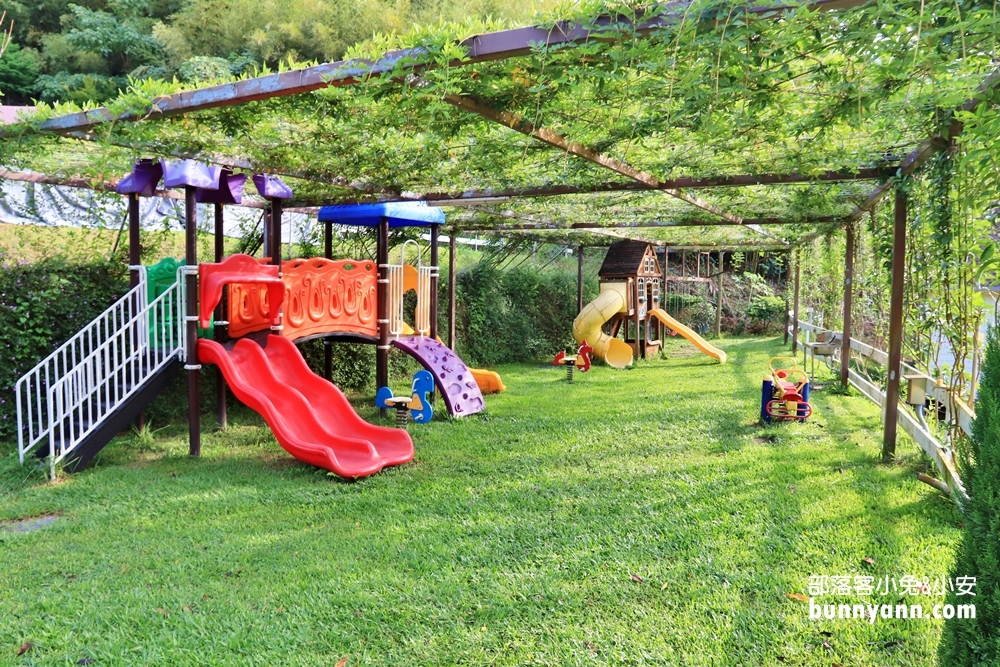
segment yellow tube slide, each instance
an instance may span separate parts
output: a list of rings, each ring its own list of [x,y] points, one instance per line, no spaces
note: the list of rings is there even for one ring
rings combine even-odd
[[[665,325],[685,338],[701,351],[707,355],[716,359],[721,363],[726,363],[727,358],[726,353],[710,344],[688,327],[673,318],[663,310],[658,308],[650,310],[650,315],[656,318]]]
[[[616,368],[624,368],[632,362],[633,354],[632,348],[622,340],[611,337],[602,331],[603,324],[616,314],[625,310],[625,296],[612,288],[601,292],[597,298],[584,307],[573,323],[573,335],[578,344],[585,340],[593,349],[595,355],[603,359],[610,365]]]

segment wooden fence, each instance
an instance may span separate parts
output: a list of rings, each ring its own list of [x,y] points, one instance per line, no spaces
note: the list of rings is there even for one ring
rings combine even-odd
[[[920,421],[906,403],[899,405],[898,418],[898,427],[911,437],[933,462],[942,481],[947,484],[951,494],[961,506],[968,497],[959,475],[953,449],[941,443]],[[809,355],[832,368],[839,369],[842,334],[799,319],[798,324],[804,364]],[[930,378],[924,381],[926,395],[945,407],[946,412],[945,423],[955,423],[961,430],[970,436],[975,414],[960,397],[956,396],[946,387]],[[881,407],[883,423],[885,418],[886,394],[884,390],[854,370],[849,369],[849,380],[852,385]],[[888,354],[856,339],[851,338],[852,352],[867,363],[873,362],[883,367],[888,365]],[[813,355],[813,338],[819,334],[827,334],[825,343],[836,347],[835,355],[830,356]],[[901,371],[903,375],[923,375],[922,371],[903,363]]]

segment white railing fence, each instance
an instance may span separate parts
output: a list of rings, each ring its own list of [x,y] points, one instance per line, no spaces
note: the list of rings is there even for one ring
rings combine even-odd
[[[954,498],[960,505],[967,497],[964,486],[960,478],[954,452],[945,431],[944,443],[931,431],[922,415],[912,412],[907,404],[900,402],[898,406],[898,427],[910,436],[933,462],[942,481],[947,484]],[[810,322],[798,320],[804,359],[807,355],[831,368],[839,370],[842,333],[829,330]],[[975,414],[964,402],[952,394],[947,388],[927,378],[925,390],[927,397],[932,398],[946,409],[944,425],[954,425],[970,436]],[[849,382],[863,394],[882,408],[882,419],[884,424],[887,399],[885,391],[862,374],[851,368],[849,372]],[[852,357],[863,363],[873,362],[884,367],[888,365],[888,354],[852,337],[850,343]],[[829,334],[828,344],[835,345],[834,355],[822,356],[813,354],[812,337],[819,333]],[[921,372],[903,362],[901,373],[917,375]]]
[[[129,267],[139,272],[139,283],[108,309],[18,380],[15,386],[19,455],[22,466],[27,454],[47,441],[49,448],[50,472],[54,477],[56,464],[75,450],[86,437],[96,429],[152,376],[169,363],[183,359],[185,346],[183,266],[178,271],[177,281],[152,301],[148,300],[147,279],[144,267]]]

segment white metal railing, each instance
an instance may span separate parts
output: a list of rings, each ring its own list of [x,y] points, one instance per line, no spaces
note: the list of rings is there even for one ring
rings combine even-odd
[[[434,267],[418,264],[418,274],[417,301],[415,313],[415,330],[422,336],[427,336],[430,332],[430,306],[431,278]]]
[[[400,265],[388,265],[387,269],[389,298],[388,301],[390,307],[388,328],[390,335],[397,337],[402,334],[404,329],[403,308],[404,279],[403,274],[404,268],[401,263]]]
[[[404,313],[405,275],[405,252],[407,245],[412,244],[417,247],[417,303],[415,313],[414,331],[423,336],[430,335],[430,293],[431,279],[437,268],[432,266],[423,266],[418,242],[408,239],[400,249],[400,263],[387,265],[389,305],[389,333],[393,336],[399,337],[406,328]]]
[[[69,454],[150,377],[171,361],[183,360],[185,347],[183,266],[179,269],[175,282],[151,302],[148,298],[147,276],[144,267],[129,267],[139,272],[139,284],[17,381],[15,387],[18,428],[19,455],[22,466],[26,455],[44,442],[48,441],[51,471],[54,477],[56,464]]]

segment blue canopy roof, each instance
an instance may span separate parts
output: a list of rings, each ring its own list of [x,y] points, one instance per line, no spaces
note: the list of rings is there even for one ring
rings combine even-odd
[[[325,206],[320,209],[318,217],[319,221],[346,225],[376,227],[383,217],[389,219],[390,228],[409,226],[426,226],[445,223],[445,215],[440,208],[430,207],[424,202],[396,202],[392,203],[348,205],[338,206]]]

